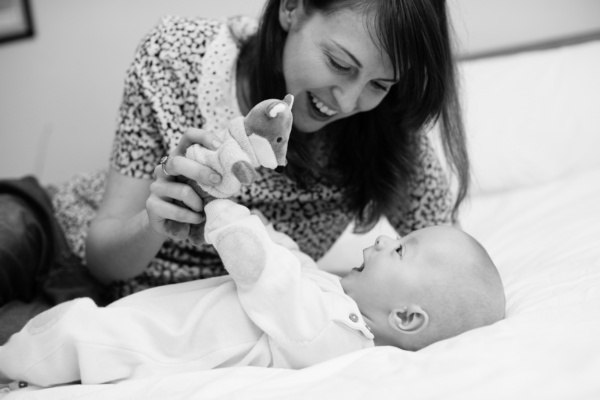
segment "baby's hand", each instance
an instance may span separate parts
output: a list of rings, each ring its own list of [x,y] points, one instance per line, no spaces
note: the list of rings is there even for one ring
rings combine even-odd
[[[263,213],[257,209],[253,209],[249,212],[253,215],[254,215],[258,216],[261,221],[265,226],[269,226],[271,224],[269,220],[265,217]]]

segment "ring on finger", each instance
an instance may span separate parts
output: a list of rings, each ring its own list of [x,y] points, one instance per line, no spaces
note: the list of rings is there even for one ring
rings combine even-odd
[[[170,156],[163,156],[160,160],[159,165],[160,163],[163,173],[167,176],[173,176],[166,171],[166,165],[168,161],[170,158]]]

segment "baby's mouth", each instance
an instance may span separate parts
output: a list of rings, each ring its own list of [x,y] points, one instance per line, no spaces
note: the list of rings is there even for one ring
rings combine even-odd
[[[357,271],[359,272],[362,272],[364,269],[364,262],[360,267],[356,268],[353,269]]]

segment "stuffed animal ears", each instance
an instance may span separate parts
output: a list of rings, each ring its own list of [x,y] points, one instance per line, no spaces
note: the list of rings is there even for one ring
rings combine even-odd
[[[290,109],[293,107],[294,100],[294,96],[292,94],[288,94],[284,97],[283,101],[287,104]]]
[[[288,94],[284,97],[283,101],[286,105],[282,104],[282,102],[278,101],[272,104],[268,107],[266,111],[267,115],[271,118],[275,118],[279,113],[284,112],[289,109],[291,110],[294,100],[294,95]]]

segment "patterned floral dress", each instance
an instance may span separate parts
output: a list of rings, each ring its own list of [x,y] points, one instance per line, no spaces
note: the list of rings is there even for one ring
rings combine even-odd
[[[248,18],[217,20],[197,18],[167,17],[141,41],[126,77],[124,92],[110,161],[112,167],[124,175],[141,179],[153,179],[153,171],[162,156],[174,149],[187,126],[215,130],[224,128],[230,119],[241,115],[235,93],[236,64],[240,45],[256,30],[256,22]],[[322,257],[351,221],[351,216],[343,212],[341,190],[318,180],[310,189],[302,188],[285,176],[260,167],[257,182],[243,189],[237,201],[260,211],[274,223],[274,227],[292,237],[303,251],[315,259]],[[112,283],[109,295],[111,300],[151,287],[225,274],[218,256],[212,246],[195,247],[187,243],[168,240],[144,272],[133,279]],[[431,224],[449,223],[452,200],[447,179],[427,138],[424,134],[421,146],[421,167],[418,177],[407,187],[412,201],[408,210],[387,217],[401,235]],[[86,232],[102,199],[107,173],[101,172],[77,175],[59,187],[53,197],[55,212],[74,253],[84,261]],[[324,143],[317,141],[315,146],[321,160],[325,160],[329,151]]]

